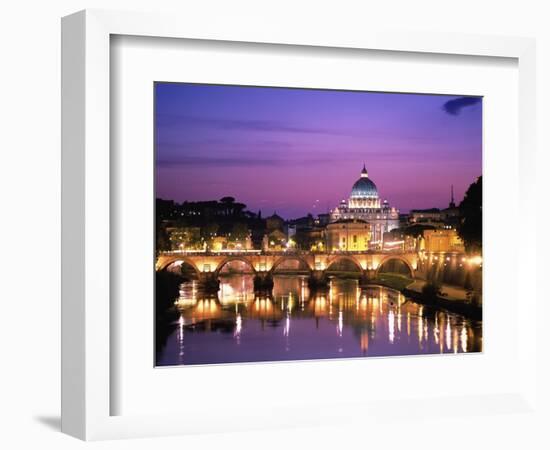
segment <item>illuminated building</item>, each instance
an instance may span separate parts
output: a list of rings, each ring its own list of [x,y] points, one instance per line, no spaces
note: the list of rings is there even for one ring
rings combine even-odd
[[[286,248],[287,240],[287,235],[281,230],[276,229],[265,235],[262,244],[262,250],[267,251],[274,250],[278,251],[282,250]]]
[[[284,225],[284,219],[275,213],[273,215],[266,218],[266,225],[268,232],[271,232],[275,230],[281,230],[282,232]]]
[[[371,236],[371,227],[369,223],[359,219],[341,219],[328,224],[326,228],[327,247],[329,251],[364,251],[369,249],[369,244]]]
[[[361,172],[360,177],[353,186],[350,196],[347,200],[343,200],[338,207],[331,211],[330,216],[331,223],[340,220],[355,219],[367,222],[370,226],[370,245],[377,247],[381,247],[383,243],[384,233],[399,227],[399,211],[391,207],[385,199],[382,203],[379,197],[378,190],[374,182],[369,177],[365,165]]]
[[[213,251],[230,250],[249,250],[253,249],[252,241],[250,236],[247,236],[241,239],[230,239],[225,236],[217,236],[211,239],[210,249]]]
[[[454,199],[454,189],[451,185],[451,197],[449,207],[441,210],[437,208],[423,209],[415,209],[411,210],[408,216],[408,224],[415,224],[428,225],[437,228],[450,228],[455,227],[458,225],[460,217],[460,210],[456,205]]]
[[[420,245],[421,249],[430,252],[464,252],[464,244],[454,229],[439,229],[437,230],[424,230],[422,240]]]
[[[214,251],[219,251],[226,248],[227,246],[227,238],[224,236],[217,236],[213,238],[212,237],[211,248]]]
[[[201,236],[201,231],[200,227],[167,227],[166,231],[168,234],[171,247],[171,250],[193,249],[201,247],[202,245],[200,238]]]
[[[266,233],[264,236],[262,243],[262,248],[264,251],[277,250],[281,250],[286,248],[287,240],[288,239],[287,235],[284,231],[284,219],[275,213],[271,216],[266,218]]]
[[[387,251],[406,252],[413,252],[417,251],[417,239],[413,236],[406,234],[398,229],[392,230],[394,231],[384,233],[383,242],[384,240],[383,249]]]

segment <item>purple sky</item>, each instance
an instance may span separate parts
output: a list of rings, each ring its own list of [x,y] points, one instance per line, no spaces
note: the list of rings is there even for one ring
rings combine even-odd
[[[352,185],[358,178],[364,162],[382,198],[404,212],[415,208],[447,207],[450,195],[450,184],[454,185],[456,203],[461,200],[467,187],[481,174],[482,144],[482,98],[471,97],[230,86],[175,83],[155,83],[157,197],[179,201],[215,200],[230,194],[253,211],[261,209],[264,217],[275,211],[285,218],[325,212],[349,196]]]

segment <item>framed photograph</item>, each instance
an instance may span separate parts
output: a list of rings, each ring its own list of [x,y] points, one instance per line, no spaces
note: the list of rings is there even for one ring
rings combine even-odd
[[[155,83],[156,311],[156,366],[161,366],[471,352],[482,352],[482,96],[465,96],[162,82]]]
[[[534,42],[530,39],[442,34],[402,34],[380,30],[331,33],[277,28],[257,23],[236,30],[228,24],[204,24],[162,15],[85,11],[62,19],[63,63],[63,246],[62,431],[85,440],[265,428],[379,419],[399,405],[400,414],[421,415],[434,407],[444,416],[469,416],[472,407],[487,414],[534,411],[536,357],[527,344],[537,335],[530,316],[536,308],[536,293],[522,260],[534,261],[535,241],[530,233],[509,234],[534,218],[534,188],[529,175],[534,162]]]

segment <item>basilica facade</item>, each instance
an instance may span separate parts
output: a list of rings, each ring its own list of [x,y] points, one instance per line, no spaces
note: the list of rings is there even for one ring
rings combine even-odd
[[[399,211],[395,208],[391,207],[386,200],[381,202],[376,185],[369,177],[365,165],[361,172],[360,177],[353,185],[350,196],[347,200],[342,200],[339,206],[330,211],[330,222],[336,222],[345,220],[364,221],[370,225],[370,246],[381,248],[383,245],[383,239],[384,233],[399,227]]]

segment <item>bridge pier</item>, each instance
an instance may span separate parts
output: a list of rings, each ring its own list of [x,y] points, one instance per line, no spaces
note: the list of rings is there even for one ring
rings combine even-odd
[[[374,269],[369,269],[365,270],[365,275],[370,281],[374,280],[377,276],[377,271]]]
[[[310,275],[308,279],[308,287],[312,290],[319,290],[328,288],[329,284],[329,280],[324,270],[313,270]]]
[[[376,277],[376,270],[372,269],[368,269],[362,271],[360,279],[358,280],[358,284],[360,288],[367,288],[372,282]]]
[[[358,282],[359,287],[363,289],[365,288],[369,285],[371,281],[366,274],[362,274],[362,275]]]
[[[270,290],[274,287],[273,275],[269,272],[257,272],[254,277],[254,291],[261,290]]]
[[[198,287],[204,291],[213,293],[218,291],[220,287],[220,283],[217,274],[213,272],[203,272],[199,274],[198,281]]]

